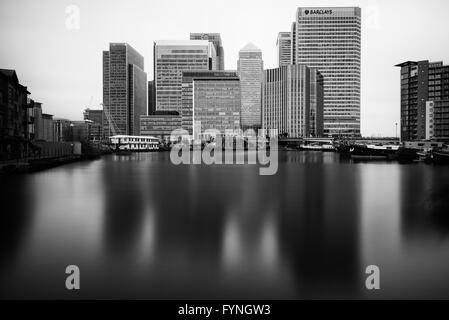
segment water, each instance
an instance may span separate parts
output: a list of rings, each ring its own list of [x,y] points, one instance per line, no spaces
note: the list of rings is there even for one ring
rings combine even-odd
[[[352,163],[348,160],[341,160],[338,154],[313,152],[280,152],[278,173],[273,176],[259,176],[259,167],[251,165],[208,166],[204,165],[176,166],[171,164],[168,153],[135,154],[131,156],[107,156],[98,161],[77,163],[29,175],[0,177],[1,224],[0,229],[0,298],[29,298],[212,299],[216,298],[289,299],[314,298],[449,298],[449,167],[420,164],[403,165],[392,162]],[[381,290],[373,292],[365,289],[365,267],[373,263],[381,269]],[[81,271],[81,291],[65,290],[65,267],[71,264],[78,265]]]

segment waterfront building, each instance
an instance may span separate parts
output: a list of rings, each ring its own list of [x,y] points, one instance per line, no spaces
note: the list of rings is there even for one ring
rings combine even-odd
[[[72,139],[71,128],[71,121],[67,119],[59,118],[55,118],[54,121],[55,141],[56,142],[68,142],[74,140]]]
[[[98,129],[99,125],[90,120],[83,120],[79,121],[72,121],[70,127],[71,125],[71,141],[86,142],[98,140]]]
[[[181,115],[176,111],[156,111],[152,114],[141,116],[140,123],[140,135],[145,136],[151,136],[156,137],[164,141],[169,141],[172,132],[177,129],[181,129]]]
[[[261,50],[251,43],[249,43],[239,51],[238,70],[238,74],[240,78],[241,92],[241,125],[243,130],[251,129],[257,129],[261,128],[262,122],[261,114],[262,102],[262,91],[263,65],[262,54]]]
[[[103,139],[104,114],[103,110],[102,109],[98,109],[96,110],[87,108],[83,114],[84,118],[84,120],[88,120],[92,121],[91,130],[91,139],[94,140],[99,141]],[[139,124],[138,122],[137,127]]]
[[[0,69],[0,159],[4,159],[21,157],[26,153],[28,135],[27,131],[28,127],[27,124],[28,120],[27,116],[28,110],[28,94],[27,87],[20,84],[15,70],[4,69]]]
[[[103,107],[107,120],[104,124],[104,131],[108,136],[109,132],[120,134],[136,134],[139,130],[140,116],[147,113],[147,75],[144,71],[144,60],[143,56],[127,43],[109,43],[109,51],[103,51]]]
[[[183,71],[194,70],[216,70],[216,54],[214,45],[207,40],[178,40],[176,41],[166,40],[164,41],[156,41],[154,44],[154,71],[156,111],[173,111],[182,112],[182,75]]]
[[[324,137],[324,119],[323,115],[324,111],[324,87],[323,89],[324,82],[322,74],[318,70],[314,68],[310,68],[310,96],[309,100],[310,106],[309,132],[308,136],[313,137]]]
[[[361,9],[357,7],[299,7],[296,14],[296,24],[294,24],[295,40],[293,44],[295,51],[292,63],[305,65],[318,69],[324,78],[324,133],[328,136],[360,136],[360,89],[361,67]]]
[[[42,115],[42,136],[39,137],[39,141],[40,140],[48,142],[55,142],[55,131],[54,126],[53,115],[52,115],[44,113]]]
[[[277,52],[278,66],[279,67],[287,65],[292,64],[291,60],[292,48],[292,41],[291,32],[279,32],[276,44],[277,48]]]
[[[317,70],[308,67],[304,65],[288,65],[279,68],[264,70],[263,93],[263,130],[277,130],[278,134],[292,138],[301,138],[313,136],[321,136],[322,131],[323,89],[323,84],[322,77]]]
[[[155,110],[156,112],[155,97],[155,92],[154,81],[148,81],[148,115],[154,114]]]
[[[449,142],[449,99],[443,100],[427,101],[426,106],[426,140],[439,140]]]
[[[241,97],[239,76],[236,72],[228,71],[188,71],[183,73],[183,93],[182,124],[182,128],[186,130],[196,139],[200,132],[209,129],[219,130],[223,135],[227,132],[237,132],[241,128],[240,123]],[[201,127],[197,126],[197,122],[201,124]]]
[[[225,70],[224,59],[224,50],[222,44],[221,35],[218,33],[191,33],[190,36],[190,40],[207,40],[213,44],[215,49],[217,62],[216,63],[216,70]]]
[[[426,139],[429,135],[434,136],[434,133],[426,132],[429,127],[425,124],[431,120],[427,117],[429,109],[432,105],[439,119],[437,123],[440,128],[436,128],[437,124],[432,124],[438,136],[444,135],[445,126],[442,111],[446,109],[444,100],[449,100],[449,66],[443,64],[443,62],[431,62],[425,60],[421,61],[409,61],[396,65],[401,68],[400,74],[401,78],[401,140],[405,141],[410,140],[421,140]],[[435,102],[431,105],[429,102]]]
[[[30,99],[28,103],[28,116],[27,114],[28,122],[28,137],[30,141],[38,140],[42,139],[43,134],[42,119],[42,103]]]

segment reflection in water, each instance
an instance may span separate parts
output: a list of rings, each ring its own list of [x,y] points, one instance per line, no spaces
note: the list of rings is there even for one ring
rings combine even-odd
[[[253,165],[173,166],[167,153],[135,154],[131,156],[108,156],[98,161],[73,164],[39,173],[19,176],[0,177],[0,200],[2,204],[1,230],[0,297],[5,298],[168,298],[176,299],[227,298],[277,299],[284,298],[389,298],[420,297],[449,298],[449,264],[448,213],[449,168],[419,164],[401,165],[394,163],[351,163],[347,160],[340,160],[338,154],[314,152],[280,152],[279,157],[279,172],[273,176],[259,176],[258,167]],[[64,288],[65,268],[69,264],[80,265],[83,289],[75,296]],[[364,290],[365,266],[375,264],[381,267],[381,291],[372,293]]]

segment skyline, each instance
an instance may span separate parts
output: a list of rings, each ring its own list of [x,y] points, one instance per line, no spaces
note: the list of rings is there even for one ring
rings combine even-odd
[[[43,103],[46,112],[59,118],[82,119],[83,110],[87,107],[98,108],[102,100],[102,69],[101,52],[107,49],[110,42],[127,42],[144,56],[148,80],[152,80],[153,68],[153,42],[159,40],[188,40],[191,32],[220,33],[223,42],[226,70],[236,70],[239,50],[250,41],[262,50],[265,70],[277,66],[276,41],[279,32],[289,31],[298,7],[357,6],[362,8],[362,90],[361,119],[362,135],[395,136],[395,122],[399,123],[400,105],[400,92],[399,71],[393,65],[408,60],[448,61],[449,49],[441,46],[441,39],[447,38],[449,31],[444,15],[449,4],[440,0],[428,1],[425,7],[413,0],[405,6],[399,1],[283,1],[279,3],[260,3],[255,1],[216,3],[212,6],[206,1],[158,3],[139,1],[128,3],[97,1],[90,3],[86,1],[58,2],[48,0],[37,3],[3,1],[0,5],[0,37],[5,40],[0,52],[1,68],[16,69],[20,81],[30,89],[32,99]],[[72,3],[80,8],[80,30],[67,30],[65,23],[67,16],[65,10]],[[390,48],[380,53],[377,48]],[[423,12],[433,12],[426,16]]]

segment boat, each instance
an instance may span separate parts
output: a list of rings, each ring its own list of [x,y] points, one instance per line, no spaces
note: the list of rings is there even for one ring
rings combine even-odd
[[[397,152],[397,157],[398,161],[403,162],[408,162],[419,161],[421,158],[420,151],[417,149],[412,148],[400,147]]]
[[[433,163],[438,164],[449,164],[449,149],[445,148],[447,149],[441,149],[432,151],[432,156],[431,154],[432,161]]]
[[[336,151],[336,149],[333,144],[324,144],[316,143],[313,143],[309,144],[301,144],[300,147],[301,150],[316,151]]]
[[[155,151],[159,150],[159,146],[160,142],[158,138],[149,136],[137,136],[119,135],[109,137],[109,145],[113,151],[119,154],[128,154],[131,152],[142,152]]]
[[[351,158],[357,160],[389,160],[397,158],[397,153],[399,149],[399,145],[353,145],[350,149]]]

